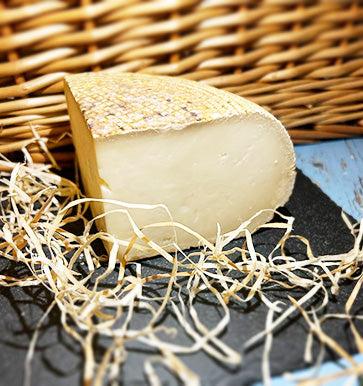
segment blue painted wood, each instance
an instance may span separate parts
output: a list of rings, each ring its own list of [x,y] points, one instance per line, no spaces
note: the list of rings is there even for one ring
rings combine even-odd
[[[316,144],[295,146],[296,157],[297,161],[297,167],[323,190],[326,194],[349,214],[358,220],[363,217],[363,138],[355,139],[332,141]]]
[[[323,364],[319,369],[317,373],[315,373],[314,369],[310,369],[299,371],[287,376],[282,376],[273,378],[270,386],[294,386],[300,381],[314,377],[321,377],[340,372],[345,369],[350,367],[349,363],[345,360],[341,359],[338,363],[334,363],[330,362]],[[341,378],[324,383],[324,386],[341,386],[348,383],[349,376]],[[353,357],[357,363],[363,363],[363,353]],[[357,386],[361,385],[357,382],[355,383],[350,383],[351,386]],[[262,386],[262,382],[254,385],[255,386]]]

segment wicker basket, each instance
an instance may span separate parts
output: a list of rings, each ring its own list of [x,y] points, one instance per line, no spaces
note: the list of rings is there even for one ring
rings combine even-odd
[[[103,70],[118,71],[131,71],[187,77],[242,95],[264,106],[279,118],[288,129],[295,143],[363,135],[363,6],[360,1],[328,0],[159,0],[149,1],[127,0],[82,1],[62,0],[33,1],[29,0],[11,0],[0,4],[0,20],[2,35],[0,39],[0,115],[0,152],[11,157],[25,146],[36,162],[47,162],[47,157],[34,135],[46,138],[48,148],[53,150],[54,157],[65,166],[72,164],[73,151],[65,102],[62,90],[62,78],[66,73]]]

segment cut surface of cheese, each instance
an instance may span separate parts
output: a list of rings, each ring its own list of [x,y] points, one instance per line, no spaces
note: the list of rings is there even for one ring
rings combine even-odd
[[[236,95],[181,78],[163,77],[139,74],[100,72],[70,75],[65,78],[65,89],[74,142],[86,194],[90,197],[121,201],[136,204],[163,204],[169,209],[169,213],[162,207],[151,209],[129,209],[132,216],[139,228],[155,222],[170,221],[170,212],[174,221],[184,224],[212,242],[216,239],[218,222],[223,233],[231,231],[262,209],[274,209],[285,204],[291,194],[295,179],[295,156],[290,137],[279,121],[262,108]],[[182,249],[197,246],[199,241],[189,234],[169,228],[149,228],[144,232],[160,245],[168,249],[175,240]],[[123,240],[129,240],[133,234],[132,228],[124,212],[118,211],[107,215],[98,222],[98,227]],[[92,208],[95,216],[119,208],[110,201],[95,203]],[[254,221],[250,229],[271,219],[271,213],[262,213]],[[128,257],[143,257],[156,254],[144,248]]]

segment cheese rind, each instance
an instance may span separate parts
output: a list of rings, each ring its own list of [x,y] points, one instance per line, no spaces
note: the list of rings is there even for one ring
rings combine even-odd
[[[269,115],[266,111],[257,105],[234,94],[185,79],[179,78],[132,73],[85,73],[66,76],[66,81],[86,121],[93,138],[99,138],[125,134],[136,131],[180,129],[194,123],[204,122],[241,114],[246,115],[257,111],[262,115]]]
[[[66,93],[75,145],[87,196],[141,204],[164,204],[169,208],[174,220],[188,226],[211,241],[215,240],[218,222],[223,232],[229,232],[262,209],[274,209],[284,204],[290,196],[295,181],[295,158],[291,140],[280,122],[262,108],[237,96],[193,82],[175,78],[157,77],[135,74],[84,74],[88,81],[81,82],[83,74],[66,77]],[[130,239],[133,233],[128,221],[121,212],[107,215],[99,226],[120,239]],[[170,220],[168,213],[160,208],[149,210],[134,209],[130,211],[138,226]],[[173,242],[175,234],[172,229],[147,229],[147,235],[164,247]],[[180,230],[177,235],[179,245],[182,249],[198,245],[198,240]],[[124,111],[138,111],[153,125],[138,124],[133,115],[121,116]],[[117,208],[114,204],[100,203],[92,207],[95,215]],[[113,107],[112,114],[117,117],[112,126],[109,122],[102,127],[102,120],[110,112],[104,107],[110,105],[110,99]],[[263,213],[254,222],[251,228],[270,219],[272,214]],[[159,102],[165,98],[171,101],[165,112]],[[126,107],[119,110],[114,106],[116,99]],[[95,91],[96,84],[106,86],[103,95],[99,88]],[[153,97],[149,105],[144,95],[148,92]],[[189,101],[189,111],[183,108],[183,99]],[[147,251],[137,255],[143,257],[153,253]],[[130,124],[127,130],[121,129],[117,124],[126,127],[126,123]],[[172,115],[169,126],[165,117]],[[202,102],[202,95],[210,97]],[[89,90],[90,78],[93,89]],[[181,110],[180,115],[174,113]]]

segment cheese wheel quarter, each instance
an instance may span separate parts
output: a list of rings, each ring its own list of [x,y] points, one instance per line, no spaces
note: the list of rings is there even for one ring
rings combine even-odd
[[[223,233],[231,231],[262,209],[274,209],[285,204],[291,194],[295,179],[295,155],[290,137],[280,122],[263,108],[239,96],[200,83],[179,78],[127,73],[98,72],[70,75],[65,77],[65,90],[73,137],[85,192],[89,197],[116,200],[137,204],[163,204],[167,206],[174,220],[187,226],[213,242],[217,234],[217,222]],[[98,228],[126,241],[132,237],[133,231],[124,213],[116,212],[106,216],[97,223]],[[171,220],[169,214],[161,206],[152,210],[131,209],[130,213],[139,227],[152,223]],[[171,249],[176,234],[172,228],[151,228],[144,231],[156,242],[167,249]],[[183,249],[198,246],[198,240],[185,232],[177,231],[177,243]],[[92,205],[93,214],[98,215],[118,207],[114,204],[98,202]],[[156,253],[145,246],[139,250],[130,254],[129,258],[145,257]],[[261,213],[251,226],[251,231],[256,226],[271,219],[271,213]]]

